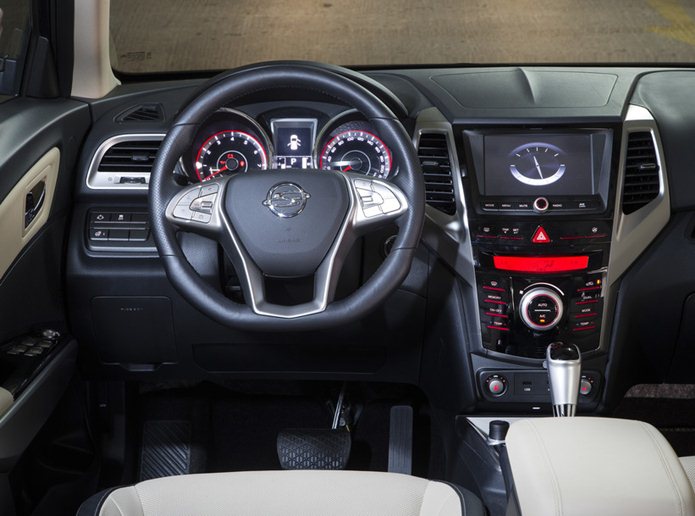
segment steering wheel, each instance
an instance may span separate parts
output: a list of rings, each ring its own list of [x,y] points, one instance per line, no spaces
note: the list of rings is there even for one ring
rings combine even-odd
[[[267,331],[315,330],[353,322],[375,310],[402,283],[409,271],[420,238],[424,217],[424,185],[418,159],[408,134],[391,110],[367,89],[333,71],[304,64],[274,64],[242,69],[215,81],[188,104],[178,116],[161,145],[150,179],[149,200],[153,236],[168,278],[180,294],[201,312],[224,325],[237,329]],[[177,184],[172,173],[179,159],[189,147],[200,125],[221,106],[228,105],[251,93],[265,90],[278,92],[285,88],[315,91],[356,109],[368,119],[397,159],[400,171],[389,181],[338,171],[288,169],[260,171],[234,175],[183,187]],[[389,254],[372,276],[359,288],[343,299],[334,300],[337,282],[346,256],[356,238],[392,220],[400,230]],[[202,280],[187,260],[176,237],[178,231],[195,233],[216,240],[233,264],[240,280],[246,304],[236,303]],[[289,306],[275,303],[267,296],[267,278],[302,278],[313,277],[312,300]]]

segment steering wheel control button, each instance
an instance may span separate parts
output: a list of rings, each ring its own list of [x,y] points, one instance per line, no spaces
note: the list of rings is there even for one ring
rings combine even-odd
[[[212,215],[210,214],[198,212],[193,212],[192,215],[191,219],[192,221],[207,224],[211,221],[212,217]]]
[[[197,212],[207,214],[212,214],[213,209],[216,198],[216,194],[210,194],[212,195],[202,196],[197,198],[190,204],[190,208],[193,212]]]
[[[201,197],[205,197],[209,195],[218,193],[219,191],[219,185],[217,184],[214,184],[210,185],[206,185],[201,187],[200,191],[200,195]]]
[[[191,220],[193,213],[190,209],[188,205],[178,204],[173,211],[173,216],[178,219],[185,220]]]
[[[532,243],[537,244],[547,244],[552,242],[549,235],[543,226],[538,226],[532,237]]]
[[[550,204],[547,198],[543,197],[539,197],[534,200],[533,205],[533,209],[538,213],[545,213],[548,209],[550,205]]]
[[[372,189],[382,200],[381,204],[381,209],[384,214],[389,214],[397,211],[401,209],[401,203],[391,189],[386,185],[374,182],[372,184]]]
[[[504,376],[498,375],[492,375],[487,378],[485,382],[487,390],[492,396],[497,397],[503,396],[507,391],[507,380]]]
[[[172,213],[173,217],[183,220],[191,220],[193,213],[191,209],[191,204],[200,196],[200,188],[197,187],[185,193],[180,197]]]
[[[558,325],[564,313],[564,305],[562,300],[557,292],[547,287],[535,287],[527,291],[522,297],[520,301],[519,313],[522,320],[527,327],[533,330],[540,331],[547,331]]]

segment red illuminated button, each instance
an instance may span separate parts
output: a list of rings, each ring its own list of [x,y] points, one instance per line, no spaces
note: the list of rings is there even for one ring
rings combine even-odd
[[[507,380],[502,376],[494,374],[496,375],[491,376],[486,380],[487,388],[490,394],[496,397],[502,396],[506,392],[507,388]]]
[[[591,381],[585,378],[582,378],[580,384],[580,393],[585,396],[588,396],[591,392],[593,387]]]
[[[491,393],[495,394],[499,394],[503,391],[504,387],[501,381],[496,379],[490,382],[489,386]]]
[[[552,242],[548,234],[545,229],[540,225],[536,230],[532,238],[532,243],[537,244],[546,244]]]

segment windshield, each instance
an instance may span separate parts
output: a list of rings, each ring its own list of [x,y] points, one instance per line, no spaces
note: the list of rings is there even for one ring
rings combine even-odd
[[[314,60],[349,66],[384,66],[471,63],[503,64],[508,63],[685,63],[695,61],[695,3],[676,0],[588,0],[584,1],[534,0],[442,0],[426,2],[407,0],[260,0],[253,2],[237,0],[111,0],[111,29],[114,69],[127,73],[142,73],[226,69],[258,61],[290,59]]]

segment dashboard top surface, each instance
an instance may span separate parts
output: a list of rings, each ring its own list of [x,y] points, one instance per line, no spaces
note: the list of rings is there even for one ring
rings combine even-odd
[[[631,103],[645,107],[654,115],[664,135],[664,151],[669,163],[669,174],[674,192],[673,207],[679,209],[695,206],[695,182],[685,168],[691,160],[689,145],[674,145],[688,140],[695,132],[695,104],[692,100],[695,74],[692,70],[626,67],[535,67],[492,67],[395,69],[366,71],[365,75],[398,99],[405,109],[401,119],[408,131],[414,132],[417,116],[429,108],[435,107],[455,129],[495,127],[605,127],[622,122]],[[201,79],[124,83],[105,98],[91,102],[94,125],[85,146],[82,169],[85,173],[95,148],[106,139],[122,134],[165,133],[181,107],[207,82]],[[234,107],[252,117],[277,110],[296,115],[306,112],[319,112],[326,121],[349,109],[332,99],[284,89],[282,97],[269,91],[246,99]],[[145,103],[161,104],[164,116],[162,120],[129,122],[115,122],[116,116],[134,106]],[[80,193],[89,193],[84,187]]]

